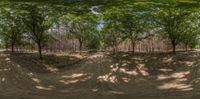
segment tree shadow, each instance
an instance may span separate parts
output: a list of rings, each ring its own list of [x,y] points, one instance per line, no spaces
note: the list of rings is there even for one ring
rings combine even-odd
[[[126,71],[123,73],[131,72],[129,71],[133,71],[136,73],[133,76],[140,79],[143,78],[142,82],[139,81],[142,86],[140,86],[145,88],[145,90],[149,90],[157,92],[162,92],[160,91],[167,92],[165,91],[169,92],[172,91],[177,93],[178,95],[178,92],[185,94],[187,92],[193,93],[197,88],[194,86],[198,85],[191,82],[199,82],[199,78],[195,77],[191,78],[193,76],[199,74],[192,74],[198,71],[199,72],[200,67],[196,67],[199,63],[198,59],[200,58],[199,54],[195,52],[179,52],[175,55],[174,55],[167,53],[156,53],[148,55],[146,55],[143,53],[138,53],[134,56],[129,53],[118,53],[118,55],[113,57],[114,61],[114,63],[118,65],[120,69]],[[129,84],[134,81],[130,79]],[[155,83],[151,85],[144,83]],[[138,86],[138,83],[134,83]],[[134,79],[137,81],[139,79]],[[137,88],[135,89],[139,89],[141,88]],[[196,68],[193,67],[195,66]]]
[[[77,64],[82,61],[82,58],[74,56],[59,56],[51,54],[44,54],[42,60],[38,58],[38,57],[37,53],[17,53],[3,52],[11,55],[8,57],[12,62],[17,64],[24,68],[25,68],[31,71],[32,72],[40,73],[44,73],[59,72],[65,69],[72,69],[75,64]]]
[[[184,52],[180,51],[175,55],[168,53],[156,53],[148,55],[144,53],[136,53],[134,56],[129,53],[117,53],[117,55],[111,55],[111,54],[90,59],[81,66],[79,70],[73,71],[72,75],[80,73],[85,74],[90,74],[89,78],[83,82],[78,82],[71,84],[77,88],[84,88],[81,86],[85,86],[89,89],[92,89],[93,92],[106,92],[111,95],[124,94],[121,96],[130,96],[130,99],[134,97],[147,99],[151,99],[166,97],[173,98],[177,97],[184,98],[189,98],[197,96],[199,94],[194,94],[198,90],[196,86],[194,79],[199,81],[195,81],[199,83],[200,79],[197,77],[191,78],[191,75],[195,75],[193,70],[198,70],[194,68],[199,62],[197,61],[200,56],[197,52],[193,51],[189,52]],[[65,79],[65,84],[67,81]]]
[[[181,69],[185,70],[185,68],[191,68],[188,66],[191,66],[196,63],[197,63],[196,58],[197,60],[198,55],[196,55],[196,52],[188,52],[190,53],[184,52],[179,52],[175,55],[170,53],[155,53],[149,54],[141,53],[137,53],[134,55],[133,55],[130,53],[125,53],[121,52],[116,55],[109,55],[113,58],[113,62],[119,64],[120,68],[123,68],[127,70],[128,71],[135,70],[139,73],[141,74],[139,70],[144,70],[150,75],[157,75],[174,72],[179,70]]]
[[[35,87],[39,90],[44,90],[46,94],[55,93],[63,96],[67,93],[73,93],[71,97],[76,97],[81,94],[83,98],[87,99],[86,95],[92,95],[92,97],[101,98],[107,97],[112,98],[120,99],[124,98],[129,99],[135,98],[140,99],[149,99],[172,98],[190,99],[191,98],[197,99],[198,94],[200,85],[200,78],[199,74],[200,68],[200,61],[199,63],[200,53],[193,51],[191,52],[179,52],[175,55],[167,53],[156,53],[148,55],[144,53],[136,53],[134,56],[129,53],[117,53],[117,55],[105,54],[106,53],[100,54],[99,53],[91,55],[86,59],[75,58],[70,56],[66,56],[60,57],[52,55],[45,55],[44,60],[39,60],[35,54],[26,53],[22,54],[16,53],[9,56],[10,60],[17,64],[21,65],[21,66],[37,73],[36,76],[31,77],[32,80],[37,83]],[[40,64],[43,63],[53,66],[50,67],[55,67],[63,72],[60,72],[55,74],[46,69],[46,66]],[[66,62],[67,61],[66,65],[62,66],[62,62]],[[42,69],[44,66],[43,71],[38,72],[38,69]],[[45,73],[49,75],[40,75]],[[40,92],[36,94],[41,95]],[[32,66],[28,67],[31,63]],[[39,66],[37,68],[33,66]],[[40,65],[37,64],[38,61]]]

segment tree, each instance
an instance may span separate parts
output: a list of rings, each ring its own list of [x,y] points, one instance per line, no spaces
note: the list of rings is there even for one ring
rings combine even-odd
[[[114,27],[114,26],[111,28],[116,28],[116,31],[118,31],[118,33],[112,35],[116,35],[119,34],[121,35],[118,35],[121,40],[120,39],[119,43],[125,41],[125,40],[129,40],[131,41],[132,51],[133,55],[135,53],[135,49],[136,43],[150,36],[151,32],[154,29],[150,28],[152,22],[151,18],[150,11],[145,8],[149,8],[144,6],[142,2],[142,4],[138,3],[135,3],[131,4],[126,4],[117,6],[109,7],[109,9],[105,9],[104,14],[105,20],[107,21],[108,27],[112,24],[118,27]],[[116,36],[112,36],[114,37]],[[109,32],[109,29],[108,30]]]
[[[96,26],[97,24],[95,19],[93,19],[93,15],[89,14],[87,15],[77,16],[74,14],[68,14],[63,17],[67,18],[65,19],[68,20],[66,24],[65,22],[65,26],[68,28],[68,32],[70,36],[70,37],[75,38],[79,41],[79,50],[80,54],[82,53],[83,45],[86,41],[87,40],[87,36],[91,36],[88,34],[90,34],[96,30]]]
[[[159,8],[158,17],[156,18],[158,26],[159,26],[160,32],[163,37],[169,39],[172,45],[174,55],[176,52],[176,47],[179,43],[180,44],[184,37],[184,33],[182,31],[182,24],[185,24],[182,22],[186,21],[186,20],[190,14],[191,13],[187,10],[183,8],[177,6],[175,2],[175,4],[170,2],[169,1],[169,5],[168,3],[167,6],[162,7],[164,8]]]
[[[95,32],[91,32],[86,35],[86,40],[85,44],[86,48],[88,48],[90,50],[100,50],[98,49],[102,48],[103,44],[102,46],[102,40],[103,42],[101,32],[97,31],[93,31]]]
[[[139,10],[138,9],[130,10],[130,8],[127,9],[124,9],[125,11],[122,10],[123,15],[121,20],[122,22],[123,27],[125,35],[124,39],[129,39],[131,42],[132,48],[132,52],[134,55],[135,51],[135,47],[137,42],[148,37],[149,37],[151,32],[150,31],[154,29],[149,29],[149,26],[147,26],[151,24],[148,24],[150,16],[148,12]]]
[[[113,52],[114,54],[117,50],[117,47],[120,43],[124,41],[123,36],[124,34],[122,33],[123,29],[122,24],[120,20],[120,18],[122,14],[120,12],[119,14],[119,9],[116,7],[114,7],[110,9],[105,12],[104,13],[104,18],[103,16],[104,24],[104,25],[101,31],[102,31],[105,45],[108,47],[112,47]]]
[[[198,23],[199,15],[198,17],[199,13],[200,12],[195,12],[197,13],[194,13],[190,15],[188,20],[183,22],[182,26],[181,24],[182,28],[182,32],[184,35],[182,42],[185,46],[187,52],[189,46],[191,49],[196,47],[199,43],[199,30],[200,32],[199,27],[199,21]]]
[[[49,34],[47,32],[50,27],[51,26],[53,21],[51,20],[53,20],[52,16],[48,15],[48,12],[44,10],[44,9],[48,10],[46,9],[52,10],[49,8],[45,8],[45,6],[30,5],[32,6],[30,7],[29,8],[29,9],[27,17],[25,17],[24,22],[25,23],[27,27],[29,32],[28,33],[30,34],[28,34],[37,45],[38,46],[38,50],[40,59],[42,59],[42,48],[48,40],[49,38]]]
[[[23,32],[24,28],[23,26],[22,17],[20,13],[20,11],[11,9],[7,10],[9,11],[4,11],[4,13],[2,19],[2,25],[0,26],[4,27],[1,29],[3,29],[2,34],[3,41],[6,47],[6,50],[10,44],[11,48],[11,51],[14,52],[14,46],[21,43],[22,41]]]

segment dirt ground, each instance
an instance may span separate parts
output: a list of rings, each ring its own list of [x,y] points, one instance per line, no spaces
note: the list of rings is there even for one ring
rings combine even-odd
[[[78,55],[50,55],[46,54],[43,60],[39,60],[36,54],[32,53],[17,53],[13,54],[1,51],[0,54],[0,99],[199,99],[200,93],[200,51],[183,52],[179,52],[175,55],[164,53],[146,54],[138,53],[138,55],[133,56],[127,53],[120,53],[113,55],[103,53],[89,54],[82,57]]]

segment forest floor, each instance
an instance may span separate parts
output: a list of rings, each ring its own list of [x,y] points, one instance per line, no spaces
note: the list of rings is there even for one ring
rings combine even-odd
[[[37,53],[16,53],[12,54],[8,52],[0,51],[0,99],[199,99],[200,95],[200,51],[179,52],[175,55],[167,53],[160,53],[148,54],[138,53],[133,56],[128,53],[119,53],[115,55],[100,53],[86,54],[82,56],[74,54],[68,55],[59,54],[53,55],[49,54],[45,54],[44,59],[40,61],[37,57]]]

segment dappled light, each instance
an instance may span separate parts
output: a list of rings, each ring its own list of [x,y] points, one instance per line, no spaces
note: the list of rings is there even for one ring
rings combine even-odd
[[[52,93],[63,94],[68,93],[72,93],[76,94],[78,93],[97,94],[99,93],[104,96],[115,95],[119,95],[123,97],[128,94],[134,93],[135,95],[140,92],[144,92],[144,94],[153,94],[158,93],[173,92],[177,94],[194,91],[198,90],[198,86],[200,81],[199,77],[195,77],[196,73],[198,73],[199,69],[196,65],[199,62],[195,60],[200,57],[200,56],[195,56],[197,58],[189,58],[193,57],[195,53],[191,52],[189,54],[181,53],[176,56],[170,54],[166,57],[161,54],[156,54],[149,56],[143,56],[143,54],[135,56],[130,55],[126,54],[119,56],[113,56],[109,54],[98,53],[90,55],[87,57],[78,58],[70,56],[64,56],[58,55],[53,57],[64,57],[63,61],[59,59],[59,63],[63,63],[65,59],[69,63],[71,61],[76,63],[66,64],[66,66],[72,66],[70,67],[62,67],[62,68],[54,66],[54,62],[58,62],[58,60],[53,60],[47,56],[44,60],[38,60],[34,58],[34,54],[14,54],[0,58],[0,61],[3,60],[5,62],[0,64],[9,64],[9,67],[1,67],[0,72],[4,74],[0,78],[1,83],[5,85],[15,83],[10,79],[14,78],[19,88],[25,88],[48,94]],[[31,57],[35,59],[32,61],[26,62],[22,60],[19,60],[19,58],[28,59]],[[40,69],[44,67],[44,71],[36,72],[40,67],[34,68],[37,65],[41,66]],[[17,83],[21,81],[23,79],[22,85],[18,84]],[[32,69],[27,69],[28,64]],[[14,70],[15,73],[8,74]],[[26,88],[24,84],[27,84]],[[9,60],[11,62],[6,62]],[[4,52],[1,52],[2,55]]]
[[[74,84],[80,82],[84,82],[91,78],[92,75],[90,74],[86,74],[80,73],[78,74],[73,74],[69,76],[68,75],[64,75],[60,78],[59,82],[63,83],[67,85],[68,84]]]
[[[59,69],[57,68],[55,68],[47,64],[43,64],[46,68],[48,71],[53,72],[55,73],[59,71]]]
[[[171,83],[168,83],[164,84],[158,87],[160,89],[165,90],[170,89],[174,89],[182,91],[189,91],[193,90],[192,85],[188,84],[180,84],[182,83],[178,84]]]
[[[163,74],[158,76],[158,80],[163,80],[171,78],[180,79],[184,78],[183,79],[187,76],[188,76],[190,72],[188,71],[184,72],[176,73],[173,73],[169,75],[163,75]]]
[[[51,86],[46,87],[42,86],[38,86],[40,85],[36,86],[37,89],[42,90],[51,90],[55,87]]]
[[[163,85],[158,86],[159,89],[167,90],[168,89],[175,89],[183,91],[190,91],[194,89],[192,84],[190,84],[187,77],[190,73],[190,71],[184,71],[186,72],[181,72],[173,73],[169,75],[159,75],[157,79],[158,80],[162,80],[160,81],[164,80],[173,79],[173,80],[167,83],[161,84]]]
[[[38,78],[31,78],[34,82],[38,83],[42,83],[41,82]]]
[[[1,82],[3,82],[7,79],[3,77],[1,80]]]
[[[0,69],[0,72],[3,72],[10,71],[10,69],[4,68],[5,69]]]
[[[196,0],[1,0],[0,3],[0,99],[199,99],[200,93],[200,5],[200,1]]]
[[[121,67],[120,72],[130,75],[135,76],[139,75],[137,71],[136,70],[132,70],[131,72],[131,70],[127,71],[126,69],[122,68]]]
[[[164,72],[172,72],[174,70],[172,69],[166,69],[162,68],[164,69],[159,69],[159,71]]]
[[[100,76],[97,78],[100,82],[104,82],[105,80],[105,82],[116,83],[118,82],[116,76],[112,76],[111,73],[109,74]]]
[[[109,91],[106,93],[110,94],[114,94],[121,95],[126,94],[124,92],[116,91]]]
[[[11,62],[10,59],[11,58],[6,58],[5,61],[9,63]]]

